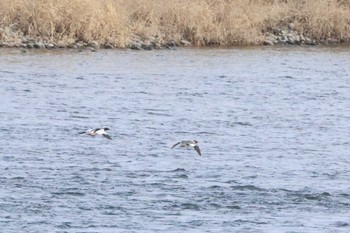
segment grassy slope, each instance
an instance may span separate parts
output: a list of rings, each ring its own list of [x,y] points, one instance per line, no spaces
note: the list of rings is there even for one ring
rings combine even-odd
[[[294,23],[296,30],[300,33],[317,40],[331,38],[342,39],[348,41],[350,37],[350,0],[190,0],[52,0],[0,0],[0,41],[14,41],[20,37],[27,36],[54,42],[77,41],[89,42],[95,40],[101,43],[111,43],[118,47],[127,47],[134,37],[146,39],[152,36],[159,38],[160,42],[173,40],[177,42],[184,38],[197,46],[212,45],[221,45],[225,46],[261,44],[264,38],[264,33],[274,27],[286,28],[288,24]]]

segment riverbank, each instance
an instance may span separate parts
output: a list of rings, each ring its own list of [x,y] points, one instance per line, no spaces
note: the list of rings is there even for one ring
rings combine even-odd
[[[166,48],[170,49],[179,46],[234,46],[286,44],[303,45],[350,43],[350,0],[316,0],[312,1],[284,0],[249,0],[245,1],[235,0],[196,0],[192,1],[180,0],[169,1],[155,0],[56,0],[49,1],[34,0],[0,0],[0,47],[41,48],[51,49],[60,48],[88,48],[94,51],[101,48],[124,48],[152,50]]]

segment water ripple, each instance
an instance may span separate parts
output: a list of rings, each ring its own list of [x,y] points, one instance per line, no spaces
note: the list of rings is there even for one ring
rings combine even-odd
[[[98,53],[77,53],[69,51],[32,52],[25,57],[0,49],[0,55],[10,58],[0,60],[1,74],[2,101],[0,107],[0,114],[2,118],[0,154],[0,228],[3,233],[22,232],[280,232],[349,232],[349,222],[346,218],[350,206],[349,171],[349,123],[350,79],[349,52],[345,49],[288,48],[225,49],[161,51],[142,52],[105,50]],[[194,151],[181,148],[171,149],[173,143],[185,139],[197,139],[204,155],[198,156]],[[90,128],[108,126],[113,140],[77,134]]]

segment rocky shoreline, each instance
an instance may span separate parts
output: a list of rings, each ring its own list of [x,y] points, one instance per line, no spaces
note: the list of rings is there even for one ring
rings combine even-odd
[[[0,48],[10,48],[33,49],[69,49],[86,50],[90,50],[94,52],[100,49],[112,49],[119,48],[110,43],[98,43],[97,41],[85,42],[81,41],[61,42],[52,42],[41,39],[27,38],[22,38],[16,41],[0,41]],[[178,44],[174,41],[163,42],[159,42],[155,40],[134,40],[125,48],[129,48],[135,50],[142,50],[165,49],[174,49],[178,47],[192,46],[192,44],[186,40],[181,40]]]
[[[343,40],[334,38],[331,37],[323,40],[316,40],[303,35],[303,34],[295,30],[295,26],[292,22],[291,24],[289,24],[287,29],[275,28],[271,28],[271,30],[270,31],[265,33],[265,39],[263,43],[263,45],[284,45],[288,44],[293,45],[309,45],[313,46],[318,45],[331,45],[344,43],[347,41]]]
[[[112,49],[119,48],[108,42],[104,43],[100,43],[96,41],[87,42],[71,40],[67,40],[63,42],[53,42],[49,40],[33,38],[26,36],[19,36],[7,28],[6,29],[0,28],[0,48],[10,48],[33,49],[66,49],[89,50],[94,52],[100,49]],[[268,31],[264,33],[265,38],[259,45],[271,46],[276,45],[307,45],[311,46],[320,45],[334,45],[344,43],[347,41],[334,38],[328,38],[324,40],[317,40],[307,37],[295,30],[294,24],[289,24],[286,29],[278,28],[272,28]],[[195,46],[189,41],[184,39],[178,41],[172,40],[166,41],[155,36],[156,37],[141,38],[135,35],[132,38],[130,43],[125,47],[134,50],[175,49],[178,47],[191,47]],[[17,39],[10,39],[15,38]]]

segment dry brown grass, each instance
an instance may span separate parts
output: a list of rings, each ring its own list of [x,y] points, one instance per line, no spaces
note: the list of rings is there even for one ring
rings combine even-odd
[[[186,39],[198,46],[209,45],[249,45],[260,44],[264,37],[263,33],[273,27],[286,27],[290,23],[294,23],[297,30],[307,36],[317,39],[333,38],[349,40],[350,36],[350,0],[190,0],[71,0],[0,0],[0,28],[13,28],[14,34],[0,33],[0,40],[15,39],[9,38],[24,35],[53,42],[68,41],[81,41],[88,42],[95,40],[101,43],[109,42],[118,47],[126,47],[135,36],[145,39],[153,36],[162,41]]]

